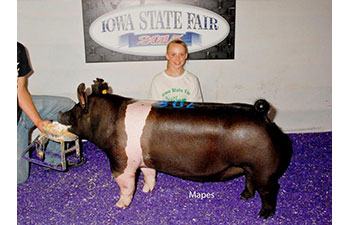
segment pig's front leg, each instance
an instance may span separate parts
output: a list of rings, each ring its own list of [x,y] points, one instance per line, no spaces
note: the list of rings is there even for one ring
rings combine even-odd
[[[129,206],[132,200],[135,188],[135,172],[129,171],[130,172],[125,172],[119,175],[113,174],[115,175],[115,179],[120,189],[120,198],[116,205],[118,208],[122,208],[124,209]]]
[[[141,170],[144,176],[145,181],[144,184],[142,191],[145,193],[150,192],[154,189],[155,185],[156,170],[155,169],[147,168],[141,168]]]

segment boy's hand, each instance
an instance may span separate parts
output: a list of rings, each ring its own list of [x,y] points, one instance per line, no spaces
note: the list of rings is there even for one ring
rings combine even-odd
[[[40,123],[39,121],[37,125],[36,125],[38,129],[42,132],[44,132],[44,127],[51,123],[51,121],[47,120],[41,120]]]

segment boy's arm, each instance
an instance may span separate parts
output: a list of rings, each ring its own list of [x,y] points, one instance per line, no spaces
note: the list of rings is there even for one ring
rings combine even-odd
[[[27,88],[28,83],[27,76],[21,76],[23,77],[18,77],[17,82],[17,91],[18,103],[20,107],[23,111],[31,120],[40,131],[43,131],[43,127],[44,127],[52,121],[44,120],[42,120],[42,119],[37,111],[33,102],[30,94]]]

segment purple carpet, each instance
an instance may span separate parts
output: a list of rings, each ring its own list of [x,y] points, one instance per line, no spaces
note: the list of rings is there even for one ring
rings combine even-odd
[[[325,133],[295,134],[289,135],[293,143],[294,154],[289,167],[285,174],[280,179],[281,187],[279,193],[276,213],[274,217],[266,220],[261,219],[257,216],[261,206],[260,198],[257,193],[253,199],[246,202],[239,199],[240,195],[244,188],[244,177],[225,182],[211,183],[201,183],[184,180],[160,173],[158,173],[156,186],[152,193],[146,194],[142,192],[143,175],[140,175],[133,201],[127,209],[123,210],[116,208],[115,204],[119,198],[119,188],[112,177],[106,155],[94,145],[88,142],[84,143],[83,147],[87,162],[83,166],[72,169],[66,172],[45,171],[42,167],[36,165],[32,166],[30,177],[24,184],[18,186],[17,197],[17,214],[18,224],[129,224],[250,224],[332,224],[332,148],[332,132]],[[196,198],[192,196],[194,192],[208,194],[206,199]]]

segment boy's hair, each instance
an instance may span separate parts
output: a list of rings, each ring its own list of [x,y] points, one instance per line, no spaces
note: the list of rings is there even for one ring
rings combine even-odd
[[[185,52],[188,53],[188,49],[186,43],[184,42],[180,39],[175,39],[171,41],[170,41],[167,46],[167,49],[166,49],[168,53],[169,46],[172,44],[178,44],[182,45],[185,49]]]

